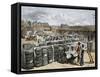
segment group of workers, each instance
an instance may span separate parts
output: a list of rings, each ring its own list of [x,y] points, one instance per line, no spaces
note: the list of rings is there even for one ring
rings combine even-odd
[[[66,57],[68,61],[68,62],[73,63],[76,57],[77,59],[77,63],[81,66],[85,65],[84,64],[84,54],[85,48],[84,44],[82,44],[79,42],[78,41],[76,48],[75,48],[72,46],[71,45],[71,50],[66,52],[64,53],[66,53]]]

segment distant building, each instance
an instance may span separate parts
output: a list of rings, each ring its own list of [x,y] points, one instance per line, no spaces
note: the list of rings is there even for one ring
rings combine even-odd
[[[39,30],[44,31],[50,31],[51,29],[51,28],[48,23],[33,23],[32,25],[32,29],[34,30],[41,31]]]
[[[65,26],[65,28],[69,26],[70,25],[65,24],[61,24],[61,26],[59,27],[64,28]]]

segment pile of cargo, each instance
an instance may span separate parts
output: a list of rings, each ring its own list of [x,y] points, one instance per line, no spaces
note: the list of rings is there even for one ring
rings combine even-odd
[[[33,69],[34,67],[38,67],[43,66],[49,64],[53,62],[66,63],[67,63],[66,51],[67,53],[69,49],[67,44],[54,44],[50,45],[40,46],[34,47],[36,46],[29,44],[31,45],[27,44],[25,44],[21,47],[23,47],[22,52],[22,57],[21,55],[22,59],[22,63],[20,64],[22,64],[22,68],[25,69]]]
[[[27,69],[33,69],[34,67],[38,67],[43,66],[49,64],[53,62],[66,63],[71,62],[71,64],[76,57],[77,57],[77,53],[75,53],[75,50],[70,50],[71,48],[77,46],[75,45],[77,41],[78,43],[79,39],[78,38],[74,39],[76,36],[74,38],[72,37],[74,36],[70,35],[65,39],[63,39],[62,40],[63,36],[58,37],[57,35],[57,37],[53,37],[49,36],[49,39],[44,38],[47,39],[43,42],[40,42],[37,47],[35,44],[35,46],[31,44],[23,44],[22,47],[22,51],[21,49],[22,55],[21,53],[22,57],[21,55],[22,59],[21,57],[22,61],[21,59],[22,63],[20,64],[22,64],[22,68]]]

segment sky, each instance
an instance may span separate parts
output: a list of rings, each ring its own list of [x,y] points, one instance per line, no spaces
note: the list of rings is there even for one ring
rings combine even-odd
[[[26,20],[28,21],[29,20],[33,22],[35,21],[44,23],[48,23],[50,25],[57,25],[66,24],[70,26],[79,25],[95,25],[95,11],[93,10],[86,10],[74,9],[70,9],[56,8],[50,8],[40,7],[36,7],[22,6],[21,9],[21,17],[22,15],[21,19],[26,21]]]

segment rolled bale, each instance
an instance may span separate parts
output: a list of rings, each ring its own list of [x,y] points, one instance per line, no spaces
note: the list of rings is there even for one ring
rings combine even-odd
[[[48,63],[52,63],[53,61],[54,54],[52,46],[48,46]]]
[[[23,44],[23,45],[22,58],[23,59],[21,59],[23,63],[22,64],[22,68],[27,69],[33,69],[34,67],[34,62],[33,57],[34,59],[34,53],[33,46],[30,44]]]
[[[59,49],[59,58],[58,62],[61,63],[66,63],[66,56],[63,44],[62,47],[60,44]]]
[[[43,60],[43,65],[47,65],[48,63],[48,49],[46,48],[41,49],[43,50],[43,59],[42,62]]]
[[[58,47],[60,47],[58,45],[54,45],[54,61],[58,61],[59,59],[59,51]]]
[[[38,67],[42,66],[42,48],[37,47],[35,50],[35,54],[36,56],[34,58],[34,62],[36,67]]]

